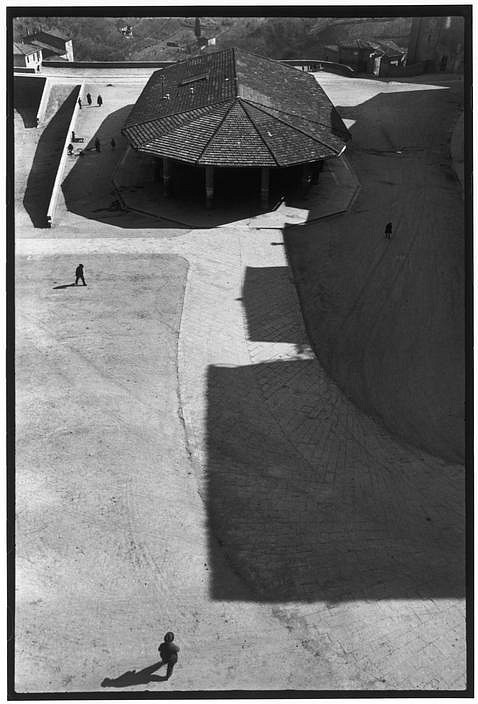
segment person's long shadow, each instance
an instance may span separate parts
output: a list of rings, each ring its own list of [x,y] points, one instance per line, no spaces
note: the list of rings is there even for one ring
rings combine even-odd
[[[102,687],[125,687],[143,684],[147,684],[151,682],[159,682],[166,681],[168,677],[164,676],[154,675],[153,673],[160,668],[163,663],[160,661],[152,665],[137,672],[136,670],[127,671],[118,677],[113,679],[107,678],[104,679],[101,684]]]
[[[59,289],[64,289],[69,287],[73,287],[77,284],[73,283],[68,283],[70,284],[64,284],[56,286],[53,287],[54,290]]]

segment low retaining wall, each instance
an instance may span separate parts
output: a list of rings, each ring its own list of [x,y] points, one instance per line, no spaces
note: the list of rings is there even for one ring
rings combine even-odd
[[[96,69],[105,68],[111,69],[132,68],[164,68],[176,63],[176,61],[130,61],[100,62],[86,61],[82,62],[78,61],[69,62],[61,61],[45,61],[41,64],[46,68],[50,67],[67,69],[72,68],[79,68],[83,69],[88,68]]]
[[[14,73],[32,74],[36,74],[37,73],[35,68],[18,67],[14,67]]]
[[[43,90],[42,97],[38,109],[36,118],[37,120],[37,126],[43,120],[48,102],[51,90],[52,82],[47,78],[44,85]]]
[[[309,70],[314,72],[322,70],[346,76],[355,74],[355,71],[350,66],[337,62],[328,61],[319,59],[286,59],[282,60],[278,60],[280,63],[294,67],[300,67],[304,70]]]
[[[63,173],[67,156],[67,147],[71,140],[71,133],[74,128],[79,109],[78,98],[82,97],[84,89],[84,83],[75,87],[72,92],[76,91],[75,100],[75,105],[69,125],[66,134],[61,157],[58,167],[47,212],[47,221],[46,226],[51,227],[53,223],[58,197],[62,181]]]

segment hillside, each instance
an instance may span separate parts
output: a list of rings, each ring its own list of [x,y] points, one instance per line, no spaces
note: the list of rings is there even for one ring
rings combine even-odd
[[[393,39],[399,44],[407,46],[411,18],[337,18],[245,17],[239,18],[205,17],[200,19],[202,37],[206,39],[216,37],[216,48],[225,48],[235,46],[276,59],[301,57],[320,58],[322,47],[328,44],[345,43],[358,39]],[[161,17],[135,17],[131,18],[111,17],[48,17],[28,18],[14,19],[14,39],[17,40],[41,27],[46,31],[56,29],[73,39],[75,59],[80,60],[161,60],[185,58],[199,50],[195,32],[195,18]],[[133,29],[133,37],[125,38],[119,30],[128,23]]]

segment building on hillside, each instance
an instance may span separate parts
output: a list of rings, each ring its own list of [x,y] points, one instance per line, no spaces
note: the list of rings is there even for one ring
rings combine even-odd
[[[416,64],[422,62],[426,63],[426,71],[442,71],[456,73],[463,73],[464,63],[464,18],[459,16],[446,16],[441,17],[413,17],[408,50],[408,64]]]
[[[42,61],[42,50],[35,46],[29,44],[18,42],[13,42],[13,62],[14,70],[28,73],[32,73],[36,72],[40,69]]]
[[[243,180],[257,178],[263,207],[268,204],[270,175],[293,167],[300,167],[301,179],[308,179],[313,169],[315,179],[324,160],[339,157],[343,152],[350,135],[328,97],[312,75],[269,59],[231,48],[197,56],[153,73],[127,119],[122,131],[133,149],[160,162],[164,192],[168,195],[174,182],[175,165],[179,163],[203,172],[207,207],[212,205],[214,194],[215,171],[221,170],[221,178],[227,178],[227,170],[240,169]],[[179,194],[181,186],[178,181],[177,188]]]
[[[73,46],[72,40],[55,31],[44,31],[40,30],[24,38],[24,41],[41,49],[43,53],[43,58],[45,61],[52,60],[74,61]]]
[[[357,39],[349,44],[331,45],[324,46],[321,52],[322,58],[326,61],[334,61],[349,66],[359,72],[377,75],[387,75],[387,67],[405,65],[408,50],[399,46],[392,40],[382,40],[372,41]]]

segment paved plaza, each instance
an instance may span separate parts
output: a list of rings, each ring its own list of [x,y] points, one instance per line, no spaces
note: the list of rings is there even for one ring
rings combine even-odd
[[[407,286],[418,275],[436,296],[413,308],[411,325],[456,332],[437,357],[452,393],[461,382],[463,257],[450,257],[449,229],[430,216],[441,196],[457,224],[452,236],[463,246],[460,182],[443,176],[443,141],[458,121],[461,84],[441,77],[390,83],[322,74],[317,77],[354,132],[362,105],[380,94],[408,96],[397,138],[388,110],[347,150],[351,170],[362,186],[350,190],[346,205],[309,224],[297,225],[290,211],[255,222],[249,218],[208,228],[181,227],[163,219],[109,209],[115,196],[108,178],[125,148],[119,137],[117,152],[109,149],[67,162],[55,225],[51,230],[34,228],[22,202],[39,132],[16,124],[17,530],[16,691],[21,692],[106,692],[224,690],[457,690],[465,689],[464,494],[463,439],[451,421],[445,425],[453,451],[447,454],[432,437],[410,433],[385,378],[387,373],[406,389],[415,384],[420,412],[425,405],[416,361],[427,347],[418,334],[414,351],[387,347],[390,365],[381,365],[382,348],[367,353],[369,395],[357,391],[361,329],[367,314],[364,294],[358,311],[353,300],[333,294],[332,279],[357,292],[368,282],[380,282],[367,295],[379,295],[383,279],[407,271]],[[383,255],[386,270],[369,266],[385,244],[382,233],[369,234],[386,222],[390,185],[377,184],[385,157],[363,153],[384,151],[384,133],[391,151],[424,150],[412,167],[435,178],[423,181],[423,210],[413,209],[413,227],[429,235],[415,248],[406,237],[390,241],[394,254]],[[87,74],[81,78],[105,99],[103,108],[82,109],[76,130],[88,143],[118,134],[122,118],[144,83],[130,74],[112,87]],[[173,630],[182,652],[169,682],[138,682],[121,689],[101,688],[103,680],[148,667],[157,660],[157,648],[166,630]],[[431,125],[426,142],[417,145],[407,128],[432,94],[440,130]],[[329,361],[331,339],[316,313],[345,326],[347,346]],[[405,231],[408,202],[403,184],[392,215]],[[390,322],[370,304],[374,335],[390,334]],[[303,250],[321,264],[316,273],[300,269]],[[78,262],[84,263],[87,287],[70,285]],[[391,405],[389,416],[379,410],[380,387]],[[436,272],[454,285],[448,288],[435,283]],[[369,178],[377,190],[363,194]]]

